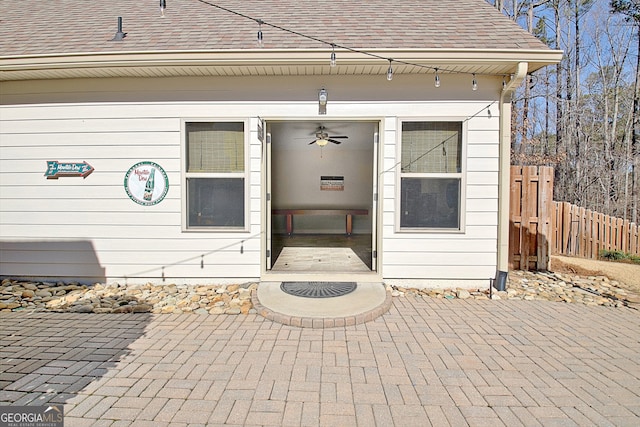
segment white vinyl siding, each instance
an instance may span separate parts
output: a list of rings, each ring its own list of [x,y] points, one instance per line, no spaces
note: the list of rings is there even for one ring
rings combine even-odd
[[[131,283],[153,281],[160,283],[239,281],[256,280],[260,274],[260,207],[259,184],[260,163],[245,161],[247,181],[251,179],[249,165],[257,168],[250,183],[259,190],[246,191],[246,222],[242,232],[184,233],[181,229],[183,184],[181,146],[181,117],[209,117],[211,109],[203,105],[162,103],[146,104],[125,103],[121,104],[72,104],[1,107],[0,142],[1,146],[0,173],[0,274],[6,277],[21,276],[62,278],[72,276],[87,282],[115,281]],[[170,179],[166,198],[155,206],[140,206],[128,198],[124,186],[124,177],[129,167],[141,161],[152,161],[163,167]],[[64,162],[87,162],[96,169],[88,177],[62,177],[48,180],[44,175],[47,162],[53,160]],[[247,121],[246,141],[254,136]]]
[[[432,103],[415,108],[416,118],[404,117],[400,120],[388,116],[384,123],[385,135],[384,162],[381,168],[387,172],[382,177],[384,183],[383,192],[382,261],[385,280],[390,283],[421,286],[488,286],[490,278],[495,276],[497,258],[496,254],[498,206],[498,184],[499,120],[494,111],[492,118],[479,112],[488,104],[476,103]],[[401,170],[401,123],[405,121],[436,120],[452,120],[439,115],[441,111],[456,112],[456,120],[463,122],[464,134],[463,155],[462,159],[464,176],[461,201],[463,222],[461,230],[415,231],[399,229],[399,193],[396,188]]]
[[[264,203],[262,145],[257,136],[258,117],[281,120],[317,120],[316,81],[309,82],[310,75],[252,79],[193,78],[168,81],[149,79],[96,79],[65,82],[73,90],[60,94],[59,82],[3,83],[4,99],[22,99],[18,91],[29,87],[22,103],[0,106],[0,276],[66,277],[73,275],[92,281],[179,283],[236,282],[260,279],[264,251],[263,240]],[[448,98],[447,87],[415,91],[425,76],[407,76],[394,82],[393,95],[383,92],[372,102],[368,101],[379,86],[379,76],[332,76],[332,93],[340,93],[344,101],[329,104],[330,119],[380,121],[379,210],[380,220],[378,254],[380,275],[385,282],[412,282],[488,286],[488,279],[496,274],[499,118],[494,104],[491,118],[481,112],[498,94],[500,82],[496,81],[495,92],[483,92],[483,85],[474,93],[452,87],[452,100],[428,101]],[[463,206],[464,229],[433,232],[397,230],[397,186],[400,172],[400,120],[446,120],[453,117],[465,122]],[[215,121],[226,122],[245,121],[246,231],[188,232],[184,231],[185,159],[182,125],[183,121]],[[123,183],[126,171],[140,161],[153,161],[164,168],[170,181],[166,198],[155,206],[141,206],[128,199]],[[71,177],[48,180],[44,175],[47,160],[89,162],[96,170],[86,178]],[[468,82],[461,78],[456,87],[467,87]],[[469,102],[468,96],[486,97]]]

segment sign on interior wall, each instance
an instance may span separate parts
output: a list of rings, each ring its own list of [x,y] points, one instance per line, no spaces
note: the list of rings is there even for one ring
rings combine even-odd
[[[321,182],[320,187],[321,191],[344,191],[344,176],[321,176]]]
[[[132,166],[125,175],[124,184],[127,195],[135,202],[142,205],[149,206],[160,203],[165,197],[168,191],[169,185],[167,174],[161,166],[153,162],[147,161],[143,161]]]
[[[67,177],[81,177],[85,178],[94,171],[93,167],[85,161],[81,162],[69,162],[47,161],[47,169],[44,175],[49,179],[57,179],[62,176]]]

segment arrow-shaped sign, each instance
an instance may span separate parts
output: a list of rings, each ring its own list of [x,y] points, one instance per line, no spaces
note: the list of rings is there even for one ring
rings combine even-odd
[[[51,161],[47,161],[47,169],[44,175],[49,179],[57,179],[61,176],[77,176],[85,178],[94,171],[93,167],[85,161],[81,163],[65,162]]]

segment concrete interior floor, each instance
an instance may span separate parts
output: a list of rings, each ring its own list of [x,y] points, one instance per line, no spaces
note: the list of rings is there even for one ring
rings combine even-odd
[[[357,272],[370,271],[372,263],[372,234],[355,234],[348,236],[341,234],[295,234],[291,236],[285,234],[273,235],[272,243],[273,263],[272,271],[308,271]]]

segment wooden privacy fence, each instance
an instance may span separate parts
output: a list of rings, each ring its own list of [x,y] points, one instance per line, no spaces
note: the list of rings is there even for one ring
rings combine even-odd
[[[553,223],[553,239],[552,254],[566,255],[597,259],[601,250],[618,251],[635,255],[640,255],[640,250],[638,234],[638,225],[629,221],[595,212],[564,202],[554,202]]]
[[[509,263],[509,269],[534,270],[548,270],[550,266],[550,254],[574,256],[597,259],[601,250],[620,251],[640,256],[640,243],[638,225],[622,219],[595,212],[564,202],[556,202],[552,201],[553,189],[553,167],[522,166],[511,166],[510,196]]]
[[[510,194],[509,269],[534,270],[548,270],[550,266],[550,259],[551,217],[550,212],[553,208],[553,168],[549,167],[523,166],[511,166]]]

